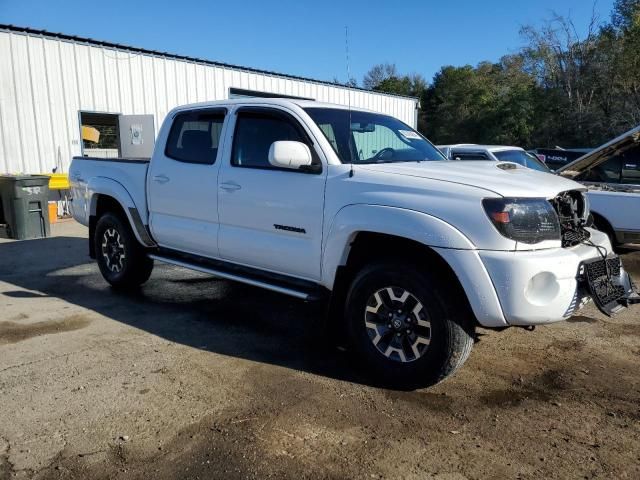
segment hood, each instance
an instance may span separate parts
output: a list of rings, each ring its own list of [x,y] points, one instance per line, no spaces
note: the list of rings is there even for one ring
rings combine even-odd
[[[570,163],[558,169],[556,172],[561,175],[568,178],[574,178],[579,174],[604,162],[613,156],[618,155],[630,148],[640,144],[640,126],[635,128],[604,144],[592,151]]]
[[[537,197],[552,198],[561,192],[571,190],[586,190],[582,185],[553,174],[537,171],[509,162],[483,161],[426,161],[422,162],[405,162],[361,165],[357,168],[389,174],[430,179],[465,185],[478,188],[505,197]]]

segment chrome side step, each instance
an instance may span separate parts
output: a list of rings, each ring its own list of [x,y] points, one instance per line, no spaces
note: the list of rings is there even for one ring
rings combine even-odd
[[[317,296],[310,292],[279,285],[262,280],[252,278],[235,273],[227,272],[223,270],[188,262],[174,258],[162,256],[155,254],[150,254],[149,257],[153,259],[161,262],[178,266],[208,274],[218,277],[262,288],[290,296],[308,301],[316,300]]]

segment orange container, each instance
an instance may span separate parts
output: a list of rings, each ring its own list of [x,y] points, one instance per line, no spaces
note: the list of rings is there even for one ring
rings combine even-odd
[[[56,223],[58,218],[57,217],[57,213],[58,209],[57,202],[53,201],[48,202],[49,220],[50,224]]]

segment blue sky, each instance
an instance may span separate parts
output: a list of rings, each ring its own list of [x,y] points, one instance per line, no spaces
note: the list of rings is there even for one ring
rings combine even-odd
[[[522,44],[518,29],[527,24],[538,25],[554,11],[564,15],[570,14],[579,28],[586,28],[594,3],[590,0],[442,0],[368,1],[354,0],[305,2],[301,0],[261,1],[244,0],[208,1],[183,0],[179,1],[115,0],[106,1],[46,0],[0,0],[0,22],[98,39],[240,65],[327,80],[346,80],[345,41],[344,26],[349,25],[350,39],[351,73],[360,82],[365,72],[375,63],[394,62],[402,73],[421,73],[429,80],[442,65],[475,64],[483,60],[498,60],[503,54],[516,52]],[[614,0],[596,0],[595,9],[601,20],[607,20]]]

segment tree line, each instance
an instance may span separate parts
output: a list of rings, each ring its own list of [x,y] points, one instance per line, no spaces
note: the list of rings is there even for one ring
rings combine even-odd
[[[400,74],[394,64],[379,64],[370,69],[363,79],[362,86],[371,90],[419,97],[421,105],[418,120],[418,129],[436,144],[459,143],[478,143],[519,145],[527,148],[560,146],[564,148],[596,146],[621,133],[640,124],[640,0],[616,0],[610,19],[600,23],[592,13],[590,24],[579,30],[571,18],[554,15],[540,27],[524,26],[520,33],[526,44],[518,53],[503,56],[498,62],[482,62],[475,66],[443,66],[429,83],[419,74]]]

